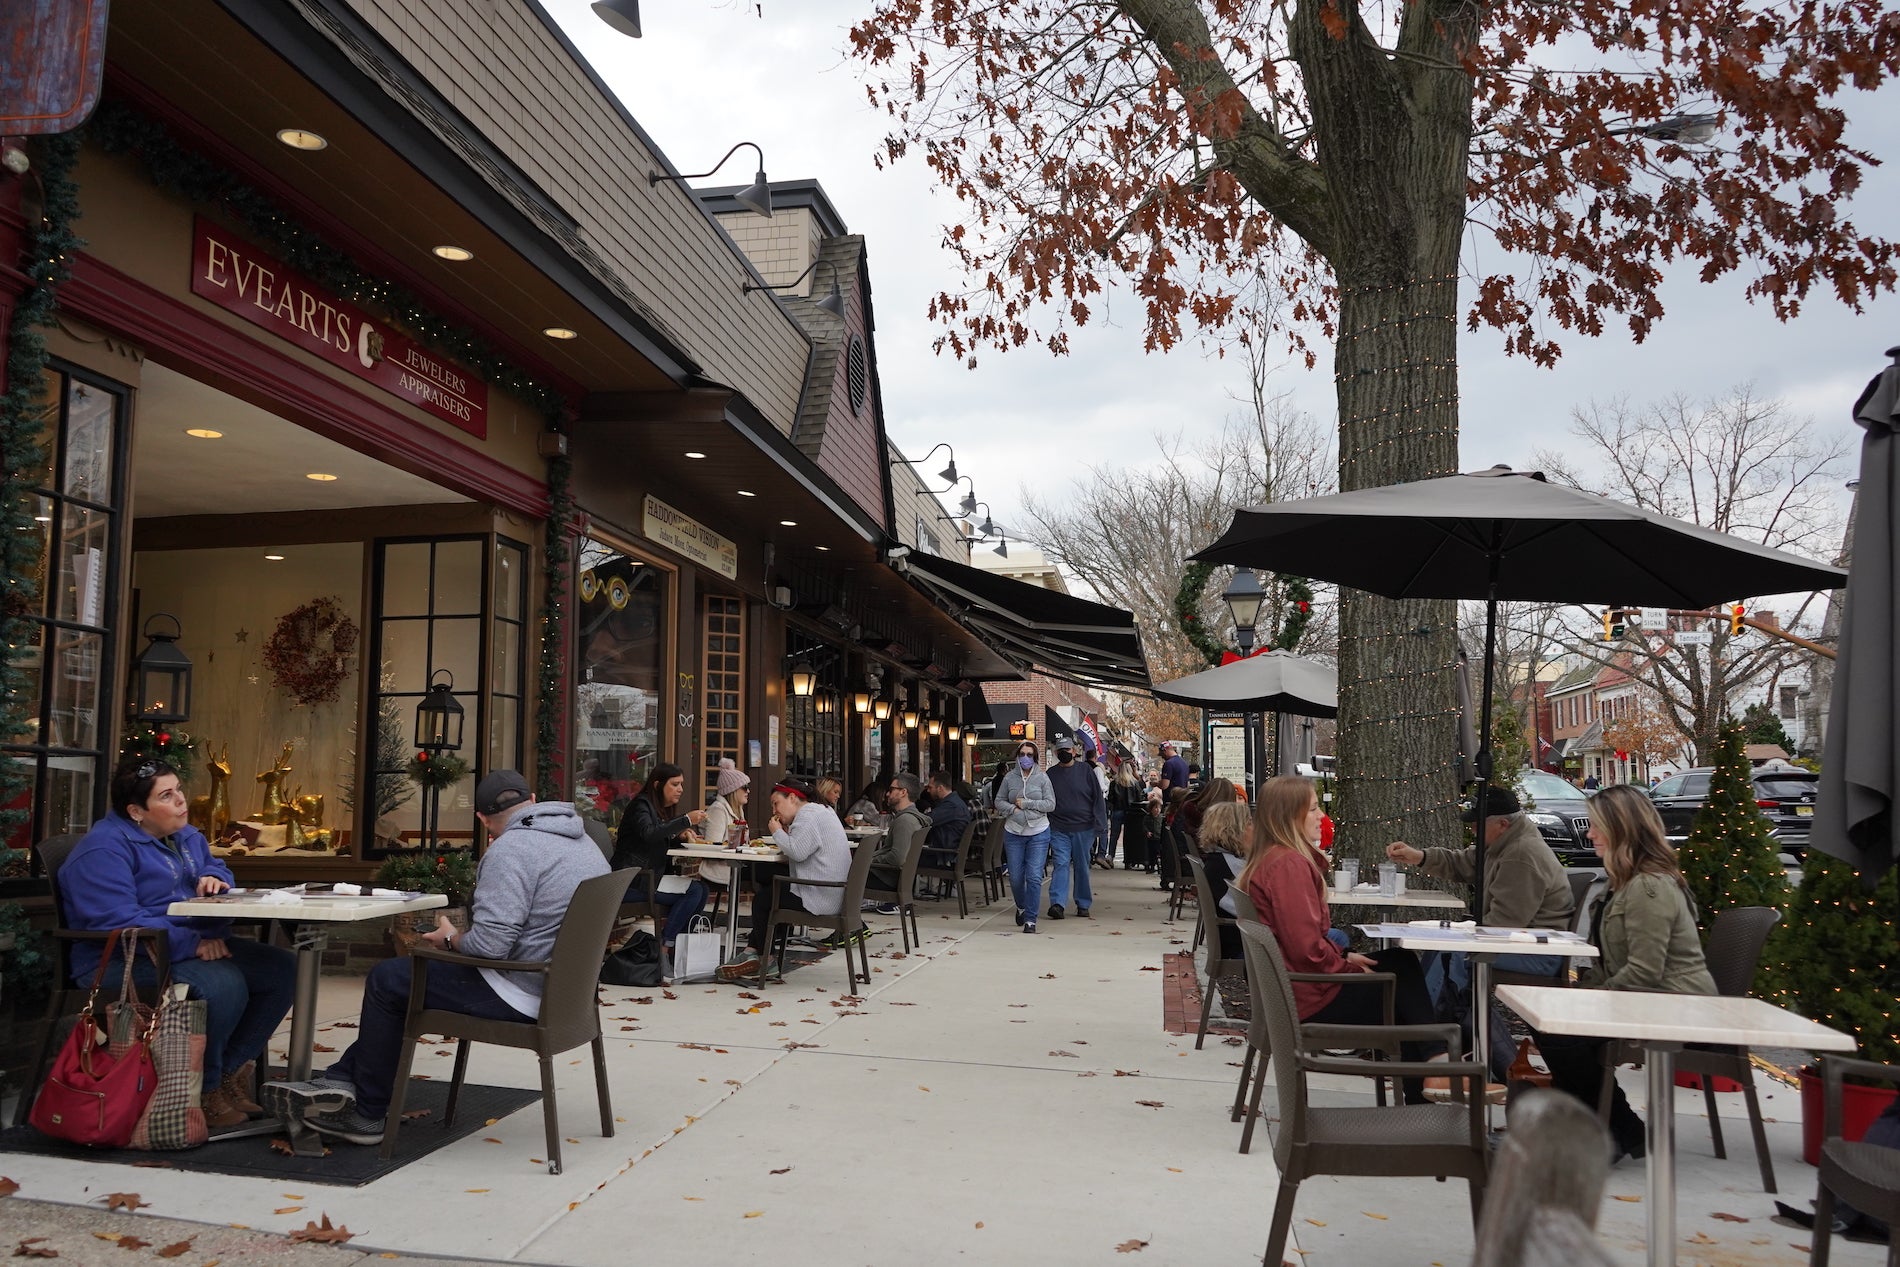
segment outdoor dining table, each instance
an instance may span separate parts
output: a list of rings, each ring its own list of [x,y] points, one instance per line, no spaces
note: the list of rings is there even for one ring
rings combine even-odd
[[[1546,1033],[1633,1040],[1645,1048],[1648,1097],[1647,1136],[1647,1262],[1654,1267],[1676,1262],[1676,1203],[1674,1133],[1674,1054],[1686,1044],[1696,1043],[1853,1052],[1855,1038],[1755,998],[1505,985],[1498,988],[1498,997],[1535,1028]]]
[[[168,915],[282,922],[291,926],[291,943],[296,955],[296,972],[288,1050],[288,1080],[307,1081],[311,1071],[321,956],[328,943],[328,924],[361,922],[447,906],[444,894],[415,894],[392,897],[325,892],[300,892],[296,901],[264,900],[261,892],[234,889],[220,894],[172,902],[167,908]],[[301,1154],[306,1142],[299,1122],[282,1122]],[[267,1123],[268,1130],[277,1131],[279,1123]]]
[[[723,958],[729,962],[737,951],[737,899],[744,868],[750,864],[783,862],[783,856],[768,837],[754,837],[750,844],[770,846],[764,849],[742,848],[737,849],[715,844],[694,844],[672,848],[667,851],[669,857],[726,863],[737,870],[731,886],[733,900],[729,903]]]
[[[1344,892],[1328,888],[1328,902],[1332,905],[1352,905],[1374,907],[1408,907],[1426,909],[1444,909],[1463,910],[1467,908],[1466,901],[1452,894],[1428,890],[1409,890],[1403,894],[1382,895],[1375,886]]]

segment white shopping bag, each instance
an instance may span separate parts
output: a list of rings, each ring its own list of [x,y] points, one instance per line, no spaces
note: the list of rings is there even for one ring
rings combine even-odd
[[[677,937],[673,949],[673,980],[677,983],[694,983],[714,980],[721,958],[723,942],[720,934],[712,930],[711,922],[705,916],[696,916],[687,930]]]

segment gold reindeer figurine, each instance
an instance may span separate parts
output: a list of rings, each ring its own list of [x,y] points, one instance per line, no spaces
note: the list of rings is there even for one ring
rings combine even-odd
[[[227,745],[220,748],[215,756],[207,756],[207,767],[211,780],[210,791],[206,795],[192,798],[189,805],[189,822],[212,841],[218,840],[228,828],[231,821],[229,786],[232,771]]]
[[[286,848],[318,849],[329,850],[333,848],[335,834],[322,826],[325,811],[324,796],[320,794],[300,794],[301,788],[295,790],[286,803]]]
[[[290,759],[294,748],[294,743],[286,742],[274,767],[256,775],[255,779],[263,788],[263,806],[255,816],[256,821],[269,825],[282,825],[289,819],[290,807],[284,796],[284,780],[291,771]]]

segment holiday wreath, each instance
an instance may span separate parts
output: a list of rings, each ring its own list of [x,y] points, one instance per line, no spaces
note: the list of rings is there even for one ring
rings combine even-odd
[[[272,675],[272,684],[285,690],[297,704],[312,705],[334,701],[349,672],[349,658],[356,650],[360,631],[334,597],[312,600],[281,617],[262,650],[262,659]]]

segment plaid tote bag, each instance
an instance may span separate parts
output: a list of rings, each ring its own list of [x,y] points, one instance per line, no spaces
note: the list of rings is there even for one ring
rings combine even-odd
[[[168,982],[150,1025],[148,1044],[157,1074],[157,1088],[136,1125],[129,1147],[144,1150],[178,1150],[202,1145],[208,1140],[208,1125],[202,1106],[203,1067],[206,1039],[207,1005],[203,1000],[187,999],[187,985]]]

